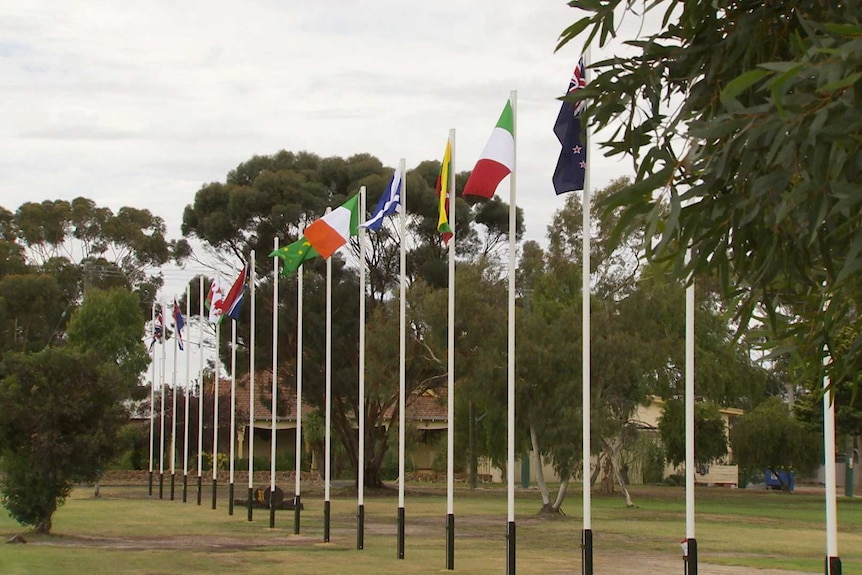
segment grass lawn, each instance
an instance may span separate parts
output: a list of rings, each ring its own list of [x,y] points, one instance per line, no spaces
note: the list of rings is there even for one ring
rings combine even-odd
[[[0,536],[4,541],[22,532],[28,544],[0,546],[0,574],[31,575],[63,573],[93,575],[240,574],[403,574],[445,572],[445,486],[409,486],[406,501],[406,559],[396,559],[396,493],[366,494],[365,550],[356,551],[356,498],[346,490],[333,490],[331,542],[323,543],[323,497],[318,485],[304,491],[301,535],[293,535],[293,511],[278,511],[275,529],[270,529],[268,510],[255,510],[254,521],[248,522],[244,507],[228,516],[227,488],[220,488],[219,508],[212,511],[209,491],[199,507],[192,486],[188,503],[147,497],[147,487],[142,486],[102,486],[101,498],[94,498],[91,489],[79,488],[54,517],[53,536],[36,536],[18,525],[4,513],[0,517]],[[789,494],[762,491],[698,488],[696,533],[699,547],[700,574],[752,573],[753,569],[822,573],[825,550],[824,505],[823,492]],[[643,573],[684,572],[678,541],[685,535],[685,499],[682,487],[633,487],[636,508],[627,509],[621,497],[593,495],[593,521],[596,573]],[[523,574],[580,573],[581,491],[570,489],[565,518],[549,519],[536,516],[541,500],[535,490],[516,491],[517,571]],[[505,572],[506,488],[497,486],[473,491],[459,487],[455,497],[456,531],[455,573]],[[838,498],[839,550],[845,573],[862,573],[862,499]],[[244,495],[244,485],[236,493]]]

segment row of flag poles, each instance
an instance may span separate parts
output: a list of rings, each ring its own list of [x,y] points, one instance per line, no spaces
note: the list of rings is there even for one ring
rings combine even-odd
[[[406,295],[406,161],[402,159],[368,220],[359,223],[366,213],[366,191],[364,185],[357,194],[309,225],[297,241],[281,247],[276,237],[273,246],[273,302],[278,302],[279,260],[283,276],[297,275],[296,430],[294,534],[300,534],[301,490],[303,262],[319,256],[326,260],[325,418],[324,459],[324,542],[330,540],[331,498],[331,289],[332,255],[353,237],[358,235],[360,307],[358,392],[357,549],[364,549],[365,383],[365,236],[381,229],[387,216],[397,215],[400,234],[399,339],[399,469],[397,523],[397,557],[405,558],[405,521]],[[504,177],[510,176],[507,325],[507,497],[506,574],[516,575],[515,470],[515,321],[516,223],[517,93],[513,90],[463,190],[463,195],[492,198]],[[581,122],[584,102],[563,102],[553,130],[562,147],[552,180],[557,195],[583,189],[582,366],[582,420],[583,484],[582,574],[593,574],[590,475],[591,462],[590,267],[590,184],[586,139]],[[454,301],[456,224],[455,219],[455,130],[450,130],[437,183],[439,199],[438,231],[448,251],[447,417],[446,569],[454,570],[455,530],[454,497]],[[231,317],[231,442],[229,458],[229,513],[233,515],[236,420],[236,323],[246,286],[250,286],[250,316],[248,520],[252,521],[255,400],[255,256],[254,251],[227,292],[218,280],[213,281],[208,295],[209,321],[215,325],[217,343],[223,317]],[[697,575],[697,548],[694,517],[694,288],[692,280],[686,288],[685,396],[686,460],[686,534],[684,549],[687,573]],[[271,441],[269,500],[269,526],[275,527],[275,482],[278,344],[277,339],[278,305],[273,305]],[[219,381],[220,365],[217,347],[215,357],[213,424],[212,509],[216,509]],[[162,345],[160,411],[159,499],[163,497],[164,472],[165,352]],[[174,348],[173,407],[176,413],[176,353],[185,349],[182,332],[185,322],[176,300],[172,308],[177,344]],[[150,348],[153,353],[152,382],[157,381],[154,344],[164,338],[164,322],[154,303],[152,314],[153,332]],[[581,57],[570,80],[569,95],[586,86],[586,61]],[[198,500],[201,504],[203,420],[202,392],[198,425]],[[186,396],[183,497],[186,502],[188,466],[188,392]],[[170,498],[174,500],[176,421],[174,417],[171,435]],[[154,415],[150,419],[149,494],[153,493],[154,459]],[[203,382],[203,324],[201,320],[198,347],[201,358],[198,377]],[[838,556],[834,536],[830,535],[827,557]],[[190,382],[189,361],[186,355],[186,382]],[[190,315],[188,287],[186,291],[186,316]],[[153,406],[155,382],[149,395]],[[203,295],[204,280],[200,277],[200,291]],[[203,319],[203,297],[199,313]]]

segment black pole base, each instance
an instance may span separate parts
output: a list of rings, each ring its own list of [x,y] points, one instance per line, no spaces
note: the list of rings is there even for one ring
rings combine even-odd
[[[449,570],[454,570],[454,560],[455,538],[455,521],[454,514],[447,514],[446,541],[446,547],[447,553],[446,568]]]
[[[397,551],[398,559],[405,559],[405,507],[398,507],[397,526]]]
[[[154,477],[153,471],[149,471],[148,490],[148,496],[152,497],[153,493]]]
[[[202,503],[202,476],[198,474],[197,479],[197,504],[199,507]]]
[[[171,501],[175,500],[175,474],[171,472],[170,479],[170,499]]]
[[[187,502],[188,482],[188,475],[186,472],[183,476],[183,481],[182,502],[185,503]]]
[[[234,496],[235,484],[230,482],[229,487],[229,501],[228,514],[233,517],[234,511]]]
[[[276,511],[272,497],[270,497],[269,506],[269,525],[270,529],[275,528],[275,511]]]
[[[686,549],[687,553],[684,558],[685,568],[685,575],[697,575],[698,571],[698,555],[697,542],[695,538],[686,538]]]
[[[582,575],[593,575],[593,534],[591,529],[582,529],[582,536],[581,548],[582,552]]]
[[[324,503],[324,542],[330,542],[331,513],[331,501],[327,500]]]
[[[247,519],[249,522],[253,521],[253,499],[254,495],[252,486],[248,488],[247,503]]]
[[[360,504],[357,511],[357,549],[360,550],[364,549],[364,505]]]
[[[159,477],[159,499],[163,499],[164,495],[164,474],[160,472]]]
[[[212,482],[212,492],[211,507],[214,511],[217,507],[217,479],[213,479]]]
[[[299,535],[300,533],[300,527],[301,505],[301,498],[300,494],[296,494],[294,500],[294,534]]]
[[[826,559],[826,575],[842,575],[842,565],[840,557],[836,557],[828,556]]]
[[[514,521],[509,521],[507,525],[507,564],[506,571],[507,575],[515,575],[516,571],[516,527]]]

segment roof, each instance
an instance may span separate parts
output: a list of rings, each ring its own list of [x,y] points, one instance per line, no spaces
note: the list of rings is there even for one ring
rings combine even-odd
[[[409,399],[406,411],[406,419],[414,421],[447,421],[447,394],[445,389],[436,391],[427,390]],[[256,371],[255,382],[255,396],[254,415],[256,421],[272,421],[271,408],[272,370]],[[287,382],[281,377],[278,382],[278,392],[279,412],[285,409],[285,413],[276,418],[281,421],[296,421],[297,403],[295,382]],[[236,412],[238,418],[248,420],[250,401],[249,392],[249,375],[245,374],[237,378]],[[218,395],[230,397],[230,379],[222,381]],[[302,415],[308,415],[317,409],[312,405],[303,400]],[[395,407],[389,409],[387,416],[391,416]]]

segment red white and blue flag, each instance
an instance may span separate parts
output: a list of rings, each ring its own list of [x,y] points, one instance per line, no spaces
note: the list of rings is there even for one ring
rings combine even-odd
[[[182,330],[184,326],[184,319],[176,299],[174,299],[173,312],[173,317],[177,340],[178,347],[180,351],[184,351],[184,343],[182,334]]]
[[[163,319],[160,311],[154,323],[153,329],[153,333],[149,348],[150,353],[153,349],[154,345],[162,340],[163,328]]]
[[[245,286],[247,282],[248,270],[248,266],[244,266],[242,270],[230,289],[221,301],[216,304],[220,311],[220,319],[226,315],[235,321],[238,320],[242,304]]]
[[[554,132],[562,147],[552,180],[557,195],[584,188],[587,160],[586,135],[582,133],[582,126],[581,117],[586,103],[582,100],[575,103],[571,102],[563,102],[554,126]],[[575,68],[570,82],[567,95],[571,95],[576,91],[586,87],[585,64],[583,56]]]

